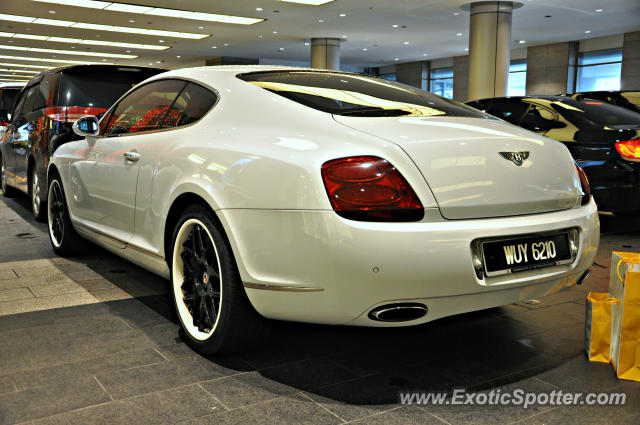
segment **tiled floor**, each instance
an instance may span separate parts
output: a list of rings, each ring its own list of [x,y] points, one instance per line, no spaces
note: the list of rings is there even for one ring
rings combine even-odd
[[[30,220],[25,200],[0,200],[0,424],[26,423],[39,424],[253,424],[442,424],[517,423],[528,424],[640,424],[640,384],[616,379],[609,365],[589,363],[583,356],[584,298],[588,289],[607,290],[610,249],[640,250],[640,224],[602,216],[604,235],[592,277],[584,285],[540,300],[539,304],[520,304],[449,318],[413,328],[387,329],[336,327],[286,323],[277,324],[269,343],[257,351],[224,358],[206,358],[192,352],[181,340],[166,288],[168,283],[94,246],[83,258],[57,259],[49,247],[45,226]],[[615,391],[628,393],[627,405],[619,407],[497,406],[401,406],[398,401],[399,390],[449,391],[453,388],[504,392],[516,389],[535,392],[562,391]]]

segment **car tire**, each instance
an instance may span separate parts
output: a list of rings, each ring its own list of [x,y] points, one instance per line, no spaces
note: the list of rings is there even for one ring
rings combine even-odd
[[[43,204],[41,200],[40,192],[42,184],[38,175],[37,168],[34,166],[31,171],[31,174],[29,182],[29,195],[31,202],[31,207],[33,215],[36,220],[40,222],[45,222],[47,219],[47,210]]]
[[[61,178],[57,173],[54,173],[49,184],[47,204],[47,213],[48,231],[51,244],[55,253],[61,256],[65,256],[77,253],[82,245],[82,240],[75,230],[71,222]]]
[[[0,190],[2,190],[4,197],[11,198],[15,196],[15,190],[11,187],[6,184],[6,170],[3,158],[0,154]]]
[[[193,205],[186,208],[177,222],[172,235],[171,251],[168,256],[171,273],[171,292],[176,310],[182,329],[183,338],[195,350],[204,354],[226,354],[246,350],[256,345],[267,335],[270,326],[267,320],[258,314],[250,303],[242,284],[232,251],[212,212],[200,205]]]

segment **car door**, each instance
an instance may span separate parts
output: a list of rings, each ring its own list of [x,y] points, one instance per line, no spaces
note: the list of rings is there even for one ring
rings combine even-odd
[[[85,140],[83,148],[77,151],[78,158],[71,167],[71,181],[73,195],[70,201],[76,220],[95,230],[108,235],[122,242],[128,242],[134,230],[136,191],[141,154],[141,148],[161,126],[164,116],[186,82],[175,80],[162,80],[152,82],[136,89],[123,98],[101,122],[99,136],[92,140]]]
[[[34,116],[32,111],[34,96],[37,90],[37,84],[31,86],[23,92],[25,95],[16,109],[15,113],[12,120],[11,137],[11,142],[7,150],[9,152],[7,173],[9,176],[8,182],[13,186],[17,187],[26,192],[27,190],[27,174],[28,156],[32,146],[33,138],[37,136],[37,129],[33,120]]]

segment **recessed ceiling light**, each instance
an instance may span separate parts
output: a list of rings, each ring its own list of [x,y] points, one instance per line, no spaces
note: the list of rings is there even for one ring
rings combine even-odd
[[[135,23],[135,20],[132,19],[128,21],[131,23]]]
[[[179,55],[177,55],[176,58],[181,58],[181,56]]]
[[[304,45],[307,46],[310,44],[307,42],[305,42]]]
[[[428,54],[426,53],[424,54],[422,55],[424,56],[428,56]]]
[[[346,14],[344,13],[340,13],[339,16],[342,17],[346,17]]]
[[[464,51],[469,51],[469,49],[468,48],[464,48]]]
[[[343,38],[347,38],[348,36],[343,34],[342,37]]]
[[[277,31],[273,31],[273,34],[278,34],[278,32]]]
[[[325,4],[333,1],[335,0],[278,0],[280,1],[292,3],[296,3],[308,5],[312,5],[316,6]]]
[[[257,6],[256,11],[263,11],[263,8],[262,7],[258,7]]]
[[[158,64],[162,62],[158,60],[158,61],[155,62],[158,63]]]
[[[217,46],[212,46],[212,49],[217,49]]]
[[[322,19],[319,19],[318,21],[319,23],[323,23],[326,22]]]
[[[460,33],[455,34],[458,36],[462,36],[464,34]]]
[[[591,32],[591,30],[587,30],[586,29],[585,34],[590,34]]]
[[[228,43],[224,43],[224,46],[229,46],[229,44]]]
[[[460,14],[460,12],[454,12],[453,15],[455,16],[459,16]]]
[[[152,63],[147,64],[151,66],[154,64]]]
[[[154,30],[142,28],[114,26],[79,22],[55,20],[5,14],[0,14],[0,20],[31,23],[57,26],[79,28],[93,30],[111,31],[115,32],[162,36],[175,38],[200,39],[210,36],[207,34],[199,34],[160,30]]]
[[[259,35],[256,37],[260,38],[263,38],[263,35]]]
[[[201,30],[205,28],[203,26],[199,26],[199,27],[197,28]]]
[[[166,41],[162,40],[158,40],[160,44],[161,43],[164,43]]]
[[[55,14],[56,13],[55,10],[49,10],[50,15],[51,14]]]
[[[518,42],[519,44],[523,44],[526,43],[526,40],[519,40]]]
[[[279,48],[280,51],[284,51],[285,49],[282,47]]]
[[[595,12],[603,12],[603,9],[596,9]]]
[[[394,28],[398,28],[399,25],[397,24],[393,24],[392,27]]]
[[[398,61],[399,61],[399,58],[396,58],[393,60]]]
[[[131,51],[130,50],[126,50],[126,53],[130,53]]]
[[[110,2],[87,0],[34,0],[40,2],[51,3],[93,8],[121,12],[150,15],[209,21],[245,25],[251,25],[262,21],[265,19],[235,16],[220,14],[205,13],[186,10],[159,8],[147,6],[134,5],[114,2]]]
[[[404,45],[408,45],[409,43],[409,41],[407,41],[403,42]]]

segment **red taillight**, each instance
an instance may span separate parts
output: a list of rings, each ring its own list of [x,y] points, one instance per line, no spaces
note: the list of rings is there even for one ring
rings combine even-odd
[[[72,123],[81,117],[92,115],[96,116],[107,111],[107,108],[71,106],[59,106],[57,107],[49,107],[45,109],[45,115],[49,118],[55,121]]]
[[[580,180],[581,185],[583,193],[583,196],[581,204],[584,205],[588,203],[591,197],[590,186],[587,176],[583,169],[575,162],[576,171]]]
[[[633,161],[640,161],[640,139],[632,139],[634,140],[623,141],[615,143],[615,148],[623,158]]]
[[[322,165],[322,176],[332,206],[336,213],[345,218],[363,221],[393,221],[397,222],[422,220],[424,213],[424,209],[417,196],[403,176],[387,161],[381,158],[373,156],[361,156],[331,160]]]

